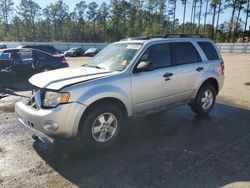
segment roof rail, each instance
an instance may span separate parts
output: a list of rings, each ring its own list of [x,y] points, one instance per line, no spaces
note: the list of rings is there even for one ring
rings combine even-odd
[[[165,34],[161,37],[164,38],[204,38],[204,36],[197,34]]]
[[[154,38],[162,38],[162,35],[153,35],[151,36],[145,36],[133,37],[122,39],[119,41],[123,41],[136,40],[148,40]]]
[[[133,37],[122,39],[119,41],[123,41],[138,40],[148,40],[154,38],[204,38],[204,36],[197,34],[164,34],[162,35],[143,36]]]

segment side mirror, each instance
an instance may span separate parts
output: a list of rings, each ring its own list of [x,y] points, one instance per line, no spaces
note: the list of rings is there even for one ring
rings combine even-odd
[[[139,62],[139,63],[136,67],[134,71],[135,72],[141,72],[148,71],[152,71],[155,69],[152,67],[152,63],[149,61],[143,61]]]

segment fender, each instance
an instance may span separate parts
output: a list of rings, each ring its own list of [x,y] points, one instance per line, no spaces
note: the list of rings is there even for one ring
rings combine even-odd
[[[132,114],[132,110],[130,97],[128,96],[127,92],[123,91],[121,88],[111,85],[103,85],[91,89],[89,90],[79,97],[78,101],[84,105],[88,106],[97,101],[104,98],[115,98],[119,100],[123,103],[127,110],[128,114],[128,116],[131,116]]]
[[[192,92],[191,98],[194,99],[196,96],[201,86],[206,80],[211,78],[216,80],[219,85],[218,79],[219,75],[216,71],[209,69],[211,70],[206,71],[198,78],[194,88]]]

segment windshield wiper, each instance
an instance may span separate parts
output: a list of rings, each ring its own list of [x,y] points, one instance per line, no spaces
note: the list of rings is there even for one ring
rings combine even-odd
[[[106,70],[104,69],[106,68],[95,65],[84,64],[83,66],[86,66],[95,68],[99,69],[103,69]]]

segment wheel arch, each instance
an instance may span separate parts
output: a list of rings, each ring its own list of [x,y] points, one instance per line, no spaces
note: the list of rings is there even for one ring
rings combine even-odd
[[[216,78],[212,77],[208,78],[202,81],[199,85],[198,89],[196,90],[195,91],[193,94],[192,98],[195,98],[197,94],[202,87],[207,84],[211,84],[215,87],[216,95],[219,93],[219,84]]]
[[[102,98],[95,101],[90,104],[83,113],[78,126],[78,133],[79,131],[82,127],[83,122],[86,117],[91,111],[93,109],[101,105],[109,103],[109,104],[113,104],[120,108],[123,115],[124,120],[126,120],[127,119],[129,114],[128,115],[128,111],[125,105],[120,99],[113,97],[105,97],[107,98]]]

